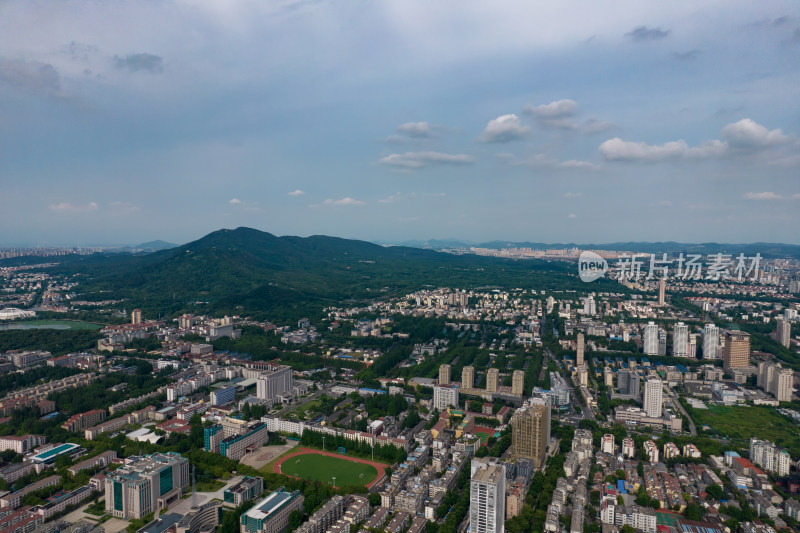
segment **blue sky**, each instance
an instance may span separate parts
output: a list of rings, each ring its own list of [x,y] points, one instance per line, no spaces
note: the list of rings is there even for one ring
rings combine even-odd
[[[222,227],[250,226],[278,234],[325,234],[379,241],[438,238],[589,242],[650,240],[800,243],[800,11],[796,2],[698,1],[513,2],[317,1],[235,2],[231,1],[97,2],[0,1],[0,244],[117,244],[158,239],[182,243]]]

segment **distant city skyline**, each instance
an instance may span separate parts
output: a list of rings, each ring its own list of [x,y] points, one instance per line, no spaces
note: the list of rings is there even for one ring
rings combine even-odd
[[[43,245],[130,245],[158,239],[185,244],[219,228],[252,227],[280,235],[328,235],[379,242],[437,239],[596,243],[654,241],[800,244],[795,228],[800,220],[800,15],[795,2],[677,2],[655,5],[632,1],[542,4],[391,1],[356,5],[315,2],[105,4],[11,0],[0,7],[0,247]]]

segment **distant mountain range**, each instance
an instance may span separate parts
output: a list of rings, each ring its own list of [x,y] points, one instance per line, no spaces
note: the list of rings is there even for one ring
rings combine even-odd
[[[651,242],[620,242],[601,244],[557,243],[499,241],[500,240],[478,243],[474,243],[452,239],[433,239],[425,241],[412,240],[398,243],[400,245],[434,250],[467,249],[471,247],[492,249],[515,248],[554,249],[567,249],[571,248],[638,252],[649,253],[675,253],[679,252],[704,254],[717,253],[737,254],[742,253],[748,256],[760,253],[763,257],[778,258],[782,257],[793,258],[800,258],[800,245],[761,242],[744,244],[717,243],[711,242],[705,243]]]

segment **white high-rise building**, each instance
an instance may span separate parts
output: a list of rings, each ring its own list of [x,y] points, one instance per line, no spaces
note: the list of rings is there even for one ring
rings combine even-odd
[[[682,322],[679,322],[674,325],[673,334],[673,356],[680,357],[688,357],[689,349],[688,326]]]
[[[268,370],[260,373],[257,379],[256,396],[260,399],[274,400],[279,394],[290,393],[293,387],[293,379],[291,367],[284,365],[270,365]]]
[[[470,506],[469,514],[470,518],[470,533],[504,533],[505,511],[505,465],[495,459],[481,459],[473,458],[471,465]]]
[[[791,324],[786,320],[778,318],[776,322],[777,326],[775,334],[775,339],[779,344],[785,348],[789,348],[791,343]]]
[[[443,413],[450,406],[458,408],[459,396],[457,387],[445,387],[435,386],[433,389],[433,407]]]
[[[662,381],[658,378],[654,376],[648,376],[644,382],[643,407],[648,417],[653,418],[660,418],[662,414],[663,396]]]
[[[659,355],[659,327],[655,323],[651,321],[644,327],[643,342],[643,350],[645,355]]]
[[[791,458],[786,449],[780,449],[771,442],[758,439],[751,437],[750,444],[750,460],[755,464],[762,467],[766,471],[773,473],[780,477],[789,475],[790,472]]]
[[[596,304],[594,299],[591,295],[585,299],[584,304],[584,314],[589,315],[596,315]]]
[[[717,326],[712,323],[705,324],[703,335],[703,359],[719,359],[719,330]]]

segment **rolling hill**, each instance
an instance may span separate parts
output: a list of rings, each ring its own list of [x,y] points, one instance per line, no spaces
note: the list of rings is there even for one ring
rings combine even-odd
[[[576,278],[568,264],[561,262],[507,260],[469,255],[459,256],[415,248],[381,246],[367,242],[323,236],[299,237],[280,237],[250,228],[219,230],[187,244],[145,255],[121,254],[72,257],[55,268],[65,273],[78,274],[82,280],[79,290],[83,297],[110,298],[125,298],[149,314],[170,314],[186,310],[219,312],[293,317],[297,315],[318,313],[323,306],[399,294],[428,286],[471,288],[480,286],[590,289]],[[603,290],[599,284],[593,284],[590,290]],[[603,281],[617,289],[617,283]]]

